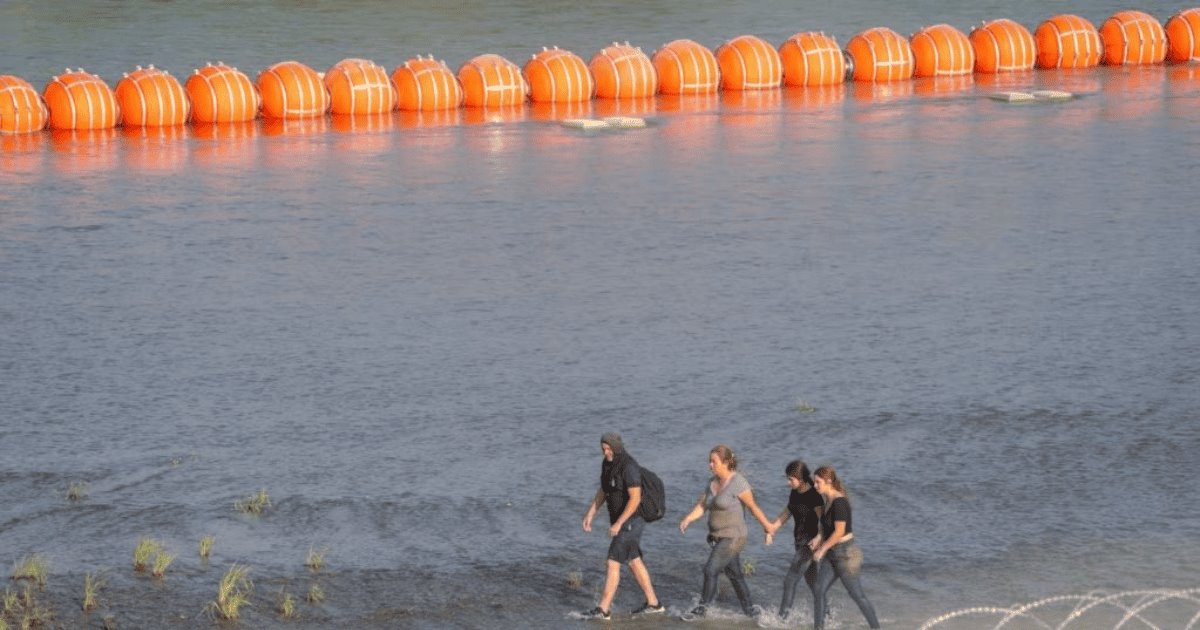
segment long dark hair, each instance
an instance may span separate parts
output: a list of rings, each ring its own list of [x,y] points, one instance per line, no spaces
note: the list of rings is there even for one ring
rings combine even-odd
[[[786,465],[785,470],[785,475],[789,477],[794,478],[810,485],[812,484],[812,480],[809,469],[803,460],[793,460]]]

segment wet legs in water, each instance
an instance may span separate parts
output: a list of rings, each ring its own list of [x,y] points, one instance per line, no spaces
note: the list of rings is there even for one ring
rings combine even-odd
[[[850,543],[844,543],[835,547],[827,553],[826,560],[820,563],[814,589],[814,626],[816,630],[823,630],[829,588],[836,579],[840,579],[848,592],[859,608],[871,628],[880,627],[873,607],[862,588],[859,575],[862,559],[861,549]]]
[[[816,581],[818,565],[812,561],[812,551],[807,546],[802,544],[796,551],[783,585],[783,595],[778,613],[779,619],[786,619],[794,602],[796,589],[802,576],[811,591]]]
[[[745,547],[746,539],[719,538],[708,540],[712,548],[704,569],[704,580],[701,604],[706,606],[712,603],[717,597],[719,575],[723,572],[729,578],[743,611],[748,615],[752,615],[753,611],[748,586],[744,577],[740,552]]]

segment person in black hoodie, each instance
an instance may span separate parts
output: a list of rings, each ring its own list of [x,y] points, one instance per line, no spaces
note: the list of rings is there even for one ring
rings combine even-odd
[[[607,557],[605,585],[598,606],[584,614],[585,618],[610,619],[611,607],[619,582],[621,565],[626,563],[645,595],[645,604],[634,611],[635,615],[664,612],[665,608],[656,596],[649,573],[643,561],[640,540],[645,522],[637,512],[641,499],[641,470],[635,459],[626,452],[619,433],[605,433],[601,439],[602,463],[601,467],[600,486],[592,500],[582,522],[583,531],[590,532],[593,520],[601,505],[607,504],[611,526],[608,530],[611,540]]]

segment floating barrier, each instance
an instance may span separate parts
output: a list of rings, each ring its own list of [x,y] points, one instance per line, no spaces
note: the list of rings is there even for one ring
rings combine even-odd
[[[1168,44],[1166,60],[1172,63],[1185,63],[1191,61],[1200,61],[1200,8],[1185,9],[1170,17],[1164,26]]]
[[[317,72],[310,67],[298,61],[285,61],[273,65],[262,71],[257,78],[257,86],[262,99],[262,115],[266,118],[292,120],[320,117],[329,112],[330,106],[329,94]]]
[[[821,32],[800,32],[793,35],[781,44],[778,51],[782,67],[783,83],[788,86],[801,87],[841,84],[846,78],[846,59],[835,39]]]
[[[520,105],[524,102],[528,93],[528,89],[519,67],[507,59],[497,54],[481,54],[463,64],[458,71],[458,77],[463,89],[465,107],[491,108],[508,107]]]
[[[600,98],[629,99],[651,97],[657,92],[658,84],[657,72],[653,63],[639,47],[632,46],[628,42],[621,44],[615,43],[597,52],[588,64],[596,83],[596,96]]]
[[[719,100],[727,106],[745,107],[780,100],[777,87],[837,86],[847,80],[884,84],[912,78],[933,79],[908,85],[850,87],[856,97],[885,100],[907,95],[995,90],[990,97],[1018,102],[1031,93],[1037,101],[1067,98],[1026,91],[1030,78],[1012,72],[1035,68],[1085,69],[1093,66],[1200,62],[1200,7],[1180,10],[1163,24],[1147,13],[1132,10],[1115,13],[1098,28],[1080,16],[1060,13],[1039,24],[1035,35],[1013,20],[1001,19],[983,23],[968,35],[948,24],[929,25],[906,39],[885,26],[856,33],[842,51],[835,39],[819,32],[797,32],[777,48],[752,34],[735,37],[714,51],[685,38],[664,44],[650,60],[636,45],[616,43],[597,52],[587,64],[573,52],[552,48],[533,55],[523,70],[499,55],[478,55],[453,72],[443,62],[419,56],[396,68],[390,77],[374,61],[346,58],[321,75],[299,61],[285,61],[263,70],[253,82],[237,69],[218,62],[195,70],[183,87],[170,74],[150,66],[126,74],[113,91],[96,75],[70,70],[48,82],[41,96],[21,78],[0,74],[0,135],[27,134],[47,127],[61,131],[106,130],[120,124],[128,128],[172,127],[187,123],[250,122],[260,115],[269,121],[386,114],[396,108],[411,114],[400,117],[400,127],[436,120],[449,123],[505,122],[524,119],[524,112],[470,111],[433,117],[420,112],[511,107],[532,103],[536,120],[636,119],[656,113],[658,93],[678,100],[661,104],[670,112],[702,102],[677,99],[726,93]],[[395,123],[346,117],[332,127],[344,131],[391,129]],[[314,124],[269,125],[271,131],[292,136],[330,127],[321,121]],[[1170,80],[1191,80],[1200,72],[1187,65],[1169,73]],[[790,103],[806,102],[808,95],[787,95]],[[1096,90],[1093,85],[1065,85],[1072,90]]]
[[[595,91],[595,84],[586,64],[580,57],[571,52],[554,47],[550,49],[545,48],[539,53],[532,56],[523,69],[524,75],[529,87],[530,100],[534,102],[551,102],[562,103],[586,101],[591,99]]]
[[[9,75],[0,75],[0,134],[24,134],[42,130],[47,126],[49,115],[48,108],[33,86],[23,79]]]
[[[458,79],[443,61],[418,56],[408,60],[393,71],[392,80],[397,90],[398,100],[398,109],[405,111],[438,111],[458,108],[463,104],[464,98],[462,87]]]
[[[323,78],[324,84],[330,95],[330,113],[337,115],[364,115],[386,113],[396,108],[397,97],[396,90],[385,69],[369,60],[349,58],[339,62],[327,70]]]
[[[913,34],[910,39],[914,60],[914,77],[932,77],[966,75],[973,73],[975,63],[974,50],[968,36],[953,26],[946,24],[928,26]]]
[[[679,39],[665,44],[654,53],[652,60],[658,79],[659,93],[684,95],[716,93],[720,87],[720,68],[714,53],[706,47],[690,39]]]
[[[861,32],[852,37],[847,46],[847,51],[853,62],[853,77],[854,81],[877,82],[887,82],[909,79],[913,76],[914,68],[912,49],[908,40],[890,28],[884,27],[876,27]]]
[[[1089,68],[1098,65],[1101,59],[1103,48],[1099,33],[1093,24],[1084,18],[1070,14],[1062,14],[1050,18],[1039,25],[1034,33],[1037,51],[1036,67],[1050,69],[1058,68]]]
[[[722,89],[731,91],[773,89],[779,87],[782,82],[782,65],[778,51],[766,41],[753,35],[744,35],[733,38],[714,51],[720,67]]]
[[[1029,70],[1033,68],[1036,60],[1036,45],[1032,35],[1023,25],[1008,19],[999,19],[984,23],[972,30],[969,36],[975,51],[975,72],[995,74],[996,73]]]
[[[1153,17],[1141,11],[1121,11],[1108,18],[1099,29],[1100,36],[1104,46],[1103,60],[1106,65],[1134,65],[1162,63],[1166,56],[1166,35],[1162,25]]]
[[[73,71],[69,70],[51,79],[43,91],[43,98],[50,112],[49,125],[51,129],[66,130],[86,130],[109,129],[116,126],[119,116],[119,110],[115,95],[106,83],[97,76],[80,69]]]
[[[258,90],[246,74],[219,61],[216,65],[208,63],[202,68],[196,69],[184,86],[192,106],[192,121],[202,123],[224,123],[245,122],[253,120],[257,117],[261,104],[261,98]]]
[[[188,121],[191,108],[191,102],[179,81],[168,73],[158,69],[152,65],[146,68],[139,66],[131,73],[126,73],[116,86],[114,92],[119,105],[121,116],[121,124],[127,127],[154,127],[183,125]]]

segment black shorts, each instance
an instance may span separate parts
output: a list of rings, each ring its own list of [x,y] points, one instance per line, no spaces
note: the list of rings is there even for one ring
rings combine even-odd
[[[622,564],[626,564],[631,561],[641,557],[640,539],[646,522],[639,517],[635,516],[626,521],[619,532],[611,540],[607,558]]]

